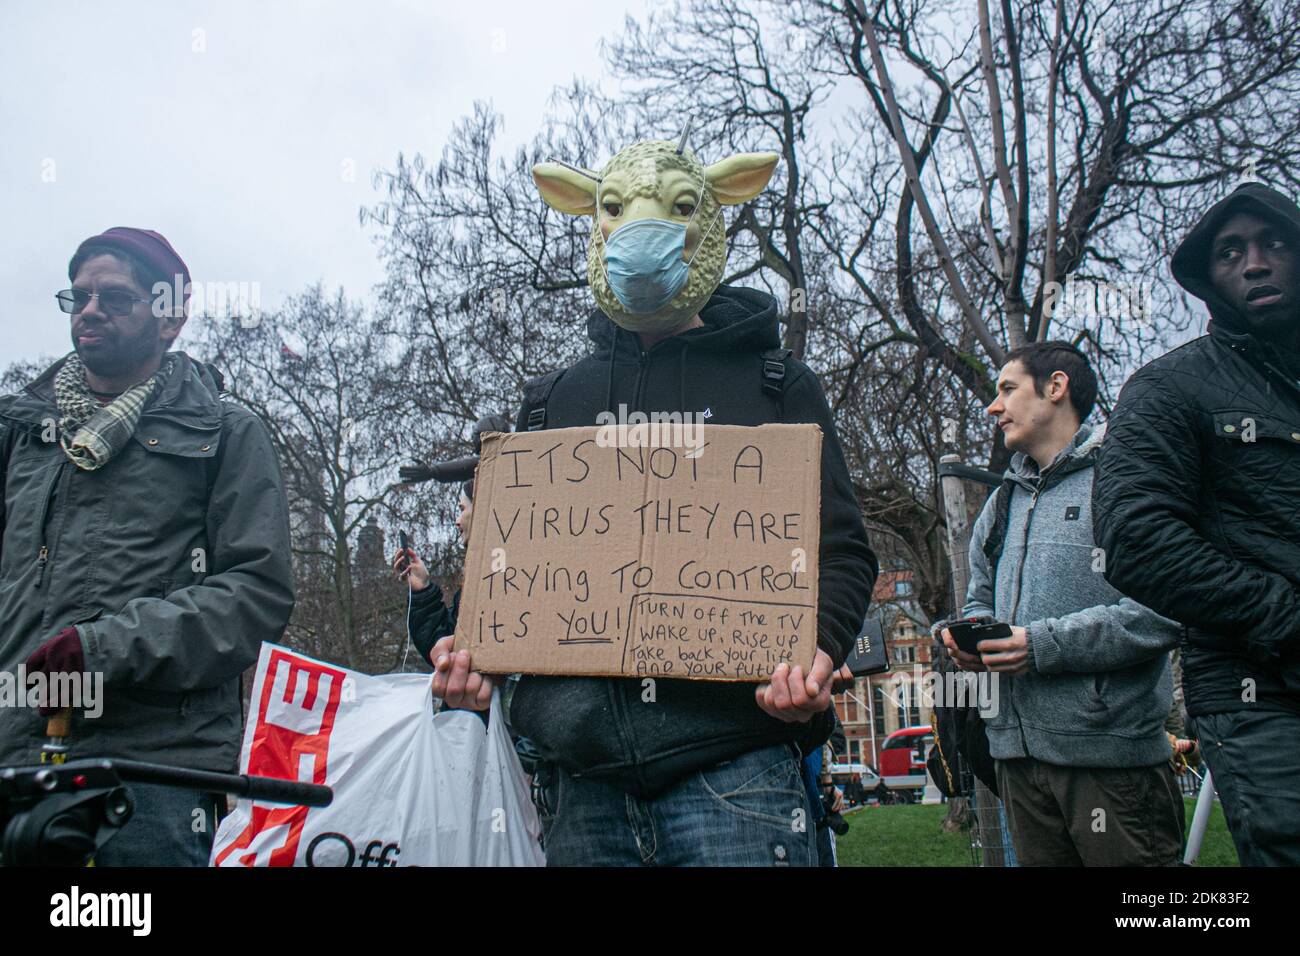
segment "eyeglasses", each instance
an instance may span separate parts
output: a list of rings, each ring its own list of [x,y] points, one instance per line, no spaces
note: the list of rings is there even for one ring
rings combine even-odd
[[[56,298],[62,311],[69,314],[79,314],[87,307],[92,298],[98,298],[101,309],[110,316],[119,317],[129,315],[137,303],[148,302],[152,299],[135,297],[129,292],[121,290],[113,290],[97,293],[74,289],[69,289],[57,293]]]

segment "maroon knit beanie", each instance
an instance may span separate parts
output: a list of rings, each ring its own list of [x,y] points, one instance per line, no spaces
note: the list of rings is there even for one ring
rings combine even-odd
[[[129,227],[113,227],[101,234],[87,239],[80,244],[69,264],[69,279],[72,280],[88,256],[85,250],[92,247],[107,247],[121,250],[147,266],[153,281],[175,282],[175,275],[182,275],[184,300],[188,301],[190,294],[190,273],[184,262],[167,240],[159,232]],[[146,291],[152,292],[152,282]]]

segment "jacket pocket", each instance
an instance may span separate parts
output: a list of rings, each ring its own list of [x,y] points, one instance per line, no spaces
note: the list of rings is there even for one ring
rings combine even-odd
[[[1108,685],[1108,675],[1102,673],[1091,675],[1090,685],[1091,697],[1091,704],[1099,709],[1105,709],[1107,705],[1105,702]]]
[[[1191,648],[1219,651],[1227,653],[1240,653],[1240,647],[1230,637],[1199,628],[1189,626],[1185,630],[1185,645]]]
[[[511,719],[516,731],[534,741],[546,754],[562,763],[572,772],[581,773],[596,767],[627,763],[631,758],[622,750],[608,693],[601,678],[524,675],[517,684],[511,703]]]
[[[1263,441],[1275,440],[1300,452],[1300,416],[1293,417],[1275,413],[1262,413],[1258,410],[1239,409],[1215,410],[1212,414],[1215,435],[1219,440],[1248,446]]]
[[[1096,708],[1083,719],[1095,724],[1096,729],[1125,736],[1139,737],[1161,728],[1172,707],[1172,677],[1168,669],[1167,657],[1158,657],[1143,663],[1119,670],[1090,675],[1089,686]]]
[[[1100,695],[1107,687],[1097,685],[1097,675],[1070,673],[1026,680],[1033,675],[1023,675],[1017,678],[1016,705],[1024,722],[1032,727],[1061,734],[1075,734],[1095,731],[1111,723],[1110,703]]]
[[[1214,457],[1222,467],[1214,477],[1221,493],[1229,500],[1244,498],[1248,514],[1271,502],[1285,503],[1286,510],[1280,514],[1283,528],[1294,518],[1290,508],[1295,494],[1300,493],[1300,416],[1246,409],[1213,411]]]
[[[1024,682],[1013,677],[1011,686],[999,686],[997,705],[992,713],[983,718],[988,729],[995,731],[1015,729],[1019,722],[1016,698],[1016,688]],[[1005,685],[1006,681],[998,683]]]
[[[161,727],[175,728],[181,714],[181,694],[127,686],[105,687],[102,715],[86,722],[93,732],[116,736],[135,744],[147,739]]]
[[[165,454],[190,458],[211,458],[217,454],[221,436],[221,421],[179,421],[175,419],[156,414],[142,416],[133,438],[143,449],[153,454]]]

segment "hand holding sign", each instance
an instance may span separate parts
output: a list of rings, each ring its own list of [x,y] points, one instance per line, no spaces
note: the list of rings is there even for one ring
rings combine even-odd
[[[455,709],[488,710],[495,684],[492,678],[471,669],[471,657],[469,651],[464,650],[457,652],[453,649],[454,635],[448,635],[435,643],[430,655],[436,664],[431,687],[432,696],[442,699],[446,705]]]
[[[831,702],[833,663],[829,655],[818,649],[811,671],[805,676],[801,666],[790,667],[783,663],[776,668],[769,683],[760,684],[756,689],[755,696],[760,708],[769,715],[786,722],[806,722],[829,707]]]

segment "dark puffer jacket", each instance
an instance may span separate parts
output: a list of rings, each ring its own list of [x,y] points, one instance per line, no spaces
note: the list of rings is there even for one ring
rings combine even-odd
[[[1222,223],[1236,211],[1251,211],[1282,225],[1300,250],[1300,208],[1268,187],[1250,183],[1213,207],[1184,240],[1173,257],[1173,273],[1181,285],[1206,303],[1212,317],[1208,334],[1146,365],[1127,382],[1112,417],[1097,470],[1094,509],[1095,537],[1105,552],[1107,578],[1118,590],[1185,626],[1183,661],[1186,706],[1191,715],[1257,708],[1300,712],[1300,360],[1276,344],[1253,334],[1246,321],[1213,291],[1208,276],[1209,245]]]
[[[877,569],[824,394],[815,376],[802,362],[786,358],[783,395],[780,401],[763,391],[763,351],[779,346],[775,300],[763,291],[720,287],[700,313],[704,326],[666,339],[643,352],[635,335],[620,330],[599,310],[587,322],[595,351],[565,372],[555,385],[546,406],[545,428],[595,425],[599,413],[626,405],[630,411],[709,412],[709,424],[756,425],[771,422],[813,422],[822,428],[818,645],[839,666],[852,645],[865,617]],[[661,679],[655,703],[644,702],[640,679],[522,676],[510,707],[513,726],[571,773],[598,778],[638,796],[654,796],[687,774],[764,746],[785,742],[804,743],[810,728],[769,717],[755,703],[754,684]],[[523,408],[517,428],[528,427],[528,407]],[[818,744],[830,734],[828,718]]]

